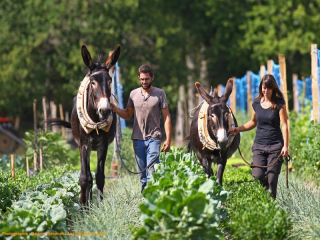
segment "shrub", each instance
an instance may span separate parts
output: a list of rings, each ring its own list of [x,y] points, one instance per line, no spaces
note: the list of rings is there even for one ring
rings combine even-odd
[[[320,184],[319,180],[320,174],[319,175],[320,165],[320,123],[316,124],[310,120],[310,114],[301,114],[297,115],[294,111],[290,115],[291,130],[290,139],[290,145],[293,171],[298,175],[312,181],[318,185]],[[307,112],[310,112],[310,107],[308,107]]]
[[[72,154],[71,151],[70,146],[66,141],[60,134],[53,132],[44,132],[40,128],[37,134],[36,142],[34,142],[34,132],[30,131],[26,132],[24,141],[26,142],[27,146],[26,154],[29,158],[30,163],[33,163],[34,155],[34,149],[36,149],[37,155],[40,156],[40,149],[42,149],[43,155],[42,157],[43,161],[43,167],[46,168],[52,167],[53,165],[73,162],[77,161],[72,158],[77,158],[78,162],[80,159],[79,154]],[[78,150],[75,151],[79,152]],[[39,163],[39,156],[38,161]]]

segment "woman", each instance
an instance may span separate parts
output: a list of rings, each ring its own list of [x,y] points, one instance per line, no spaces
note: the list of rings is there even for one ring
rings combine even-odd
[[[271,74],[266,74],[262,79],[259,86],[259,95],[254,100],[252,104],[253,110],[251,120],[241,126],[234,128],[231,132],[234,136],[240,132],[249,131],[257,126],[256,135],[252,148],[253,156],[253,165],[267,166],[275,162],[280,154],[284,157],[288,156],[288,138],[287,117],[287,113],[283,94],[278,87],[275,79]],[[252,176],[260,181],[261,184],[266,187],[266,191],[271,191],[270,196],[276,198],[278,178],[281,170],[281,167],[283,160],[281,156],[277,163],[271,167],[266,168],[252,167]],[[281,133],[280,124],[281,123],[282,131]]]

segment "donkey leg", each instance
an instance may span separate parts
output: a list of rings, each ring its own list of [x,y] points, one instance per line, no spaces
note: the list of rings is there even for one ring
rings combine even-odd
[[[207,158],[202,158],[202,162],[201,162],[203,167],[204,167],[206,173],[209,179],[213,174],[212,165],[212,163],[210,160],[209,162]]]
[[[89,198],[92,199],[92,193],[91,195],[92,190],[93,180],[90,170],[90,154],[91,150],[85,145],[79,147],[81,156],[81,171],[79,179],[79,183],[81,188],[80,198],[79,201],[81,205],[88,206],[88,202]]]
[[[104,173],[105,163],[108,147],[109,146],[105,145],[101,147],[100,147],[97,152],[97,169],[95,174],[97,187],[98,191],[97,192],[97,196],[98,198],[100,194],[100,200],[103,200],[103,190],[105,182],[105,175]]]
[[[225,168],[227,159],[223,157],[223,158],[220,159],[217,165],[217,167],[216,176],[219,181],[220,185],[222,186],[223,175]]]

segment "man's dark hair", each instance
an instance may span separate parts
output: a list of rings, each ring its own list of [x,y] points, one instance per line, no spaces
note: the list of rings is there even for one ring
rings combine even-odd
[[[149,73],[150,77],[153,77],[154,73],[152,67],[148,65],[143,65],[139,67],[139,72],[138,76],[140,76],[140,73]]]

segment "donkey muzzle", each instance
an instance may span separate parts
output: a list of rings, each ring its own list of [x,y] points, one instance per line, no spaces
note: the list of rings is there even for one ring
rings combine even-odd
[[[99,116],[99,119],[102,120],[107,119],[107,118],[111,113],[110,104],[108,98],[104,97],[101,97],[98,102],[97,107],[97,112]]]
[[[218,128],[217,133],[217,142],[221,149],[224,149],[226,146],[228,142],[228,139],[226,130],[223,128]]]

